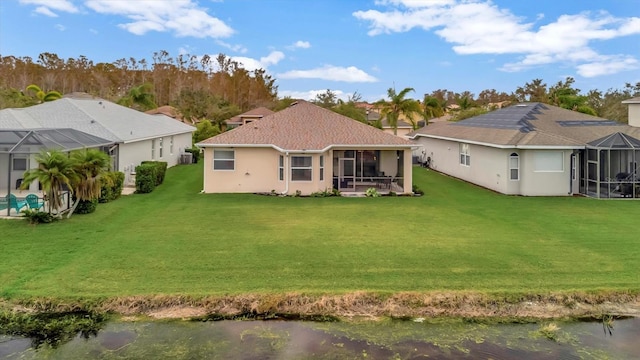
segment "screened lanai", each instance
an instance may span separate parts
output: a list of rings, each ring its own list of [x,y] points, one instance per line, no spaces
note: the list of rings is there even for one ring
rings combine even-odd
[[[637,166],[640,159],[640,140],[623,133],[618,132],[589,143],[584,151],[581,172],[581,192],[593,197],[604,198],[635,198],[640,197],[640,173]]]
[[[24,172],[36,165],[34,155],[43,150],[56,149],[66,152],[87,148],[99,148],[114,145],[113,141],[94,136],[74,129],[65,128],[63,129],[20,129],[10,130],[4,129],[0,130],[0,199],[8,197],[12,193],[18,193]],[[0,210],[1,215],[10,215],[11,208]]]

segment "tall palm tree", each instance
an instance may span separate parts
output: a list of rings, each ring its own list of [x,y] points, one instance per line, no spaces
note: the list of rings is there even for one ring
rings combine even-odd
[[[424,113],[424,117],[428,124],[428,120],[434,118],[440,117],[444,115],[445,111],[442,105],[441,101],[434,97],[427,95],[426,94],[423,101]]]
[[[62,98],[62,94],[56,91],[52,90],[45,93],[39,86],[32,84],[28,86],[27,86],[26,90],[34,92],[40,103],[45,102],[57,100]]]
[[[74,191],[74,196],[76,199],[67,217],[71,216],[81,201],[90,201],[98,199],[101,193],[101,186],[103,181],[102,176],[108,171],[110,163],[110,157],[105,153],[96,149],[85,149],[72,152],[70,158],[75,175],[71,183]]]
[[[414,119],[414,115],[422,112],[419,102],[413,99],[405,99],[406,96],[409,92],[416,91],[412,88],[407,87],[397,94],[394,88],[388,88],[388,95],[389,101],[383,99],[376,102],[375,104],[380,110],[380,116],[386,118],[389,124],[394,129],[394,135],[397,135],[398,120],[401,115],[405,116],[412,124],[413,128],[417,128],[417,123]]]
[[[72,190],[72,184],[76,179],[76,175],[71,161],[66,154],[58,150],[44,150],[35,156],[39,167],[25,171],[23,182],[21,188],[26,189],[33,181],[37,180],[41,185],[49,205],[49,214],[53,211],[57,212],[62,206],[61,192],[64,186]]]

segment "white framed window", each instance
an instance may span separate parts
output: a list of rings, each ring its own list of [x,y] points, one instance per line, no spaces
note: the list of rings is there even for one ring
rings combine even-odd
[[[214,149],[213,170],[231,170],[231,171],[235,170],[235,151],[230,149]]]
[[[282,155],[279,156],[278,173],[279,174],[278,177],[281,182],[282,181],[284,180],[284,156]]]
[[[536,172],[564,172],[564,152],[560,151],[536,151],[533,156],[534,170]]]
[[[171,136],[170,139],[170,155],[173,155],[174,151],[174,136]]]
[[[291,156],[291,181],[312,181],[312,156]]]
[[[154,160],[155,160],[155,149],[156,141],[154,138],[151,142],[151,159]]]
[[[469,144],[461,143],[460,146],[460,163],[461,165],[470,166],[470,149]]]
[[[322,155],[320,155],[319,162],[319,171],[320,169],[319,176],[319,180],[322,181],[324,180],[324,156]]]
[[[12,160],[12,171],[26,171],[28,168],[29,159],[25,157],[14,157]]]
[[[159,158],[162,159],[163,157],[163,138],[159,138],[159,144],[158,148],[159,152]]]
[[[517,153],[511,153],[511,154],[509,158],[509,179],[514,181],[518,181],[519,179],[519,157]]]

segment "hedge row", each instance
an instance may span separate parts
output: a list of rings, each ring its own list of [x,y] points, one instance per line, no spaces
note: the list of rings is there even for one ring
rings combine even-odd
[[[167,167],[167,162],[151,161],[143,161],[140,165],[136,167],[136,193],[150,193],[159,185],[163,183]]]

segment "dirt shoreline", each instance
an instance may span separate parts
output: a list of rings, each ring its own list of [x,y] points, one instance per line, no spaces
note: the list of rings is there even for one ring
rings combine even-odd
[[[158,319],[197,319],[201,318],[218,319],[245,318],[288,318],[312,319],[333,318],[343,320],[393,318],[422,319],[451,317],[503,321],[531,321],[555,319],[599,319],[605,316],[626,317],[640,317],[640,294],[627,292],[571,293],[537,295],[533,294],[517,295],[491,295],[471,293],[412,293],[406,292],[386,295],[366,292],[356,292],[347,294],[331,295],[280,294],[256,294],[196,297],[167,295],[122,297],[99,300],[25,299],[0,299],[0,310],[31,313],[59,313],[79,311],[91,311],[117,314],[126,318],[140,316]]]

